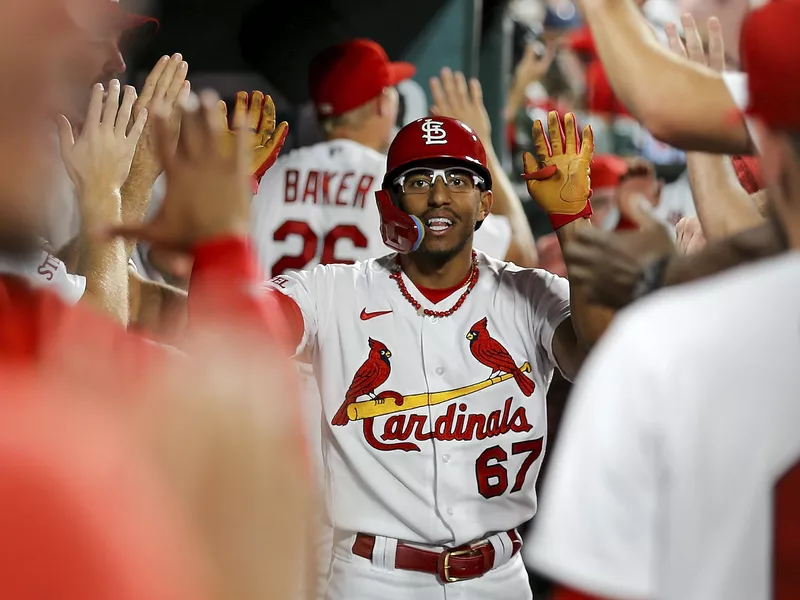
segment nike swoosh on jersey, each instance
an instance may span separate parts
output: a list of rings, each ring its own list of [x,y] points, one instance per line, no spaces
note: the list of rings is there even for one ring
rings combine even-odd
[[[363,309],[360,314],[360,319],[365,321],[380,316],[392,313],[394,311],[390,310],[373,312],[367,312],[366,309]]]

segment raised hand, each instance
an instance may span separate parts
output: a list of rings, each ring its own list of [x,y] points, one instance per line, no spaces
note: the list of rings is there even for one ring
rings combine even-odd
[[[264,174],[276,161],[282,148],[288,133],[288,125],[285,121],[276,125],[276,111],[272,98],[259,91],[254,91],[251,99],[246,92],[241,91],[237,93],[234,109],[234,122],[240,122],[245,123],[245,129],[242,133],[245,137],[247,147],[250,151],[250,173],[259,182]],[[227,133],[224,143],[229,148],[234,147],[237,134],[228,128],[228,115],[226,103],[220,100],[218,104],[218,114]]]
[[[545,134],[541,121],[535,121],[532,129],[535,157],[527,151],[523,157],[525,171],[523,175],[530,195],[548,215],[555,229],[573,220],[578,216],[589,216],[591,212],[589,201],[591,195],[590,178],[590,167],[594,146],[592,129],[588,125],[584,128],[582,140],[578,134],[576,121],[572,112],[565,115],[563,129],[559,115],[556,111],[551,111],[548,116],[548,126],[549,136]]]
[[[153,115],[159,159],[164,163],[167,180],[167,191],[162,207],[155,217],[147,223],[116,228],[111,232],[130,238],[137,238],[148,242],[152,245],[189,252],[201,241],[226,236],[246,236],[249,230],[251,199],[248,138],[243,131],[245,123],[240,118],[235,119],[235,144],[229,144],[229,132],[219,118],[218,97],[216,93],[208,91],[197,97],[192,95],[183,111],[180,135],[176,151],[172,153],[172,132],[169,116],[162,114]]]
[[[446,67],[441,70],[440,77],[431,77],[430,82],[430,88],[434,104],[431,108],[432,114],[455,118],[466,124],[474,130],[482,142],[487,146],[491,145],[491,123],[483,101],[481,84],[477,79],[471,78],[468,83],[463,73],[459,71],[453,72]]]
[[[651,203],[645,197],[639,197],[637,201],[620,207],[622,217],[636,225],[636,231],[614,233],[595,228],[584,228],[578,231],[573,241],[563,251],[569,265],[570,281],[586,287],[589,299],[593,302],[615,308],[622,308],[634,299],[637,288],[647,267],[655,262],[675,254],[674,238],[667,225],[653,216]]]
[[[526,87],[532,83],[538,81],[546,75],[556,55],[558,48],[558,42],[551,41],[546,44],[544,54],[540,57],[537,52],[537,44],[528,44],[525,49],[522,57],[515,68],[514,79],[514,85]]]
[[[135,105],[135,110],[146,109],[151,113],[158,113],[166,116],[168,127],[165,133],[169,134],[169,148],[174,152],[180,129],[180,106],[185,103],[189,95],[191,87],[187,80],[188,64],[182,58],[182,54],[175,54],[171,57],[167,56],[161,57],[148,76]],[[145,184],[151,185],[162,171],[164,167],[158,155],[155,129],[155,125],[151,124],[145,128],[137,149],[132,170],[136,176],[141,176],[146,179]]]
[[[706,245],[706,239],[699,219],[695,216],[682,218],[677,224],[675,228],[676,234],[676,247],[678,254],[687,255],[692,255],[702,250]]]
[[[675,24],[670,23],[665,26],[669,46],[675,54],[711,68],[718,72],[723,72],[725,68],[725,51],[721,25],[717,17],[710,17],[707,22],[708,42],[708,54],[704,51],[704,46],[693,17],[689,14],[685,14],[680,18],[684,31],[685,45],[681,39]]]
[[[132,112],[136,98],[136,90],[127,85],[120,105],[120,82],[112,79],[105,101],[103,84],[96,84],[93,89],[85,123],[77,141],[69,121],[64,115],[59,117],[59,134],[62,157],[68,173],[79,192],[79,199],[96,194],[118,193],[128,176],[136,147],[147,120],[147,110],[142,108],[137,111],[135,119],[131,124]]]

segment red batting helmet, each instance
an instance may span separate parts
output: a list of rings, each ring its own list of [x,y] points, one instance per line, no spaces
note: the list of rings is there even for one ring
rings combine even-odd
[[[422,242],[424,228],[419,219],[402,211],[396,204],[390,193],[394,186],[394,182],[405,170],[428,165],[433,161],[451,163],[474,170],[484,181],[485,189],[491,189],[492,182],[484,147],[474,130],[456,119],[445,117],[428,117],[411,122],[400,130],[389,148],[387,160],[387,171],[382,184],[382,190],[375,193],[381,218],[381,231],[385,245],[399,252],[406,253],[416,250]],[[483,223],[477,222],[476,229]]]
[[[447,161],[462,165],[473,170],[484,179],[486,189],[491,189],[491,177],[484,147],[474,130],[457,119],[446,117],[431,117],[419,119],[408,124],[399,131],[389,149],[387,160],[387,172],[383,182],[383,189],[391,189],[393,182],[403,171],[416,166],[422,166],[431,161]]]

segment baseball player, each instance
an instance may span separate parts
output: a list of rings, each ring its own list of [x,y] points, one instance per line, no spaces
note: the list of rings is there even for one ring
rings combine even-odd
[[[386,172],[377,195],[382,240],[397,253],[351,265],[320,265],[309,271],[290,271],[274,277],[266,286],[283,306],[299,352],[311,355],[322,398],[328,503],[335,533],[326,597],[334,599],[385,598],[441,599],[456,593],[460,598],[532,598],[527,576],[519,555],[520,539],[516,529],[536,512],[535,485],[547,439],[545,395],[556,365],[568,378],[575,374],[595,333],[605,326],[578,293],[570,302],[569,282],[545,271],[516,267],[473,249],[474,230],[492,209],[492,180],[483,146],[473,130],[453,118],[435,117],[416,120],[399,131],[388,152]],[[588,167],[594,143],[588,127],[579,148],[573,116],[566,116],[567,144],[561,144],[560,123],[554,119],[553,151],[527,162],[533,197],[548,209],[565,242],[580,228],[590,224]],[[538,150],[549,146],[539,123]]]
[[[297,149],[281,157],[262,181],[254,202],[252,231],[262,265],[269,276],[276,276],[290,270],[308,269],[318,264],[349,263],[383,255],[386,248],[379,234],[379,216],[373,200],[385,174],[387,149],[394,133],[398,115],[399,100],[395,85],[414,76],[415,66],[404,62],[390,62],[384,50],[375,41],[356,39],[326,49],[313,60],[309,70],[309,87],[326,140],[313,146]],[[511,247],[511,229],[506,218],[491,216],[481,234],[476,235],[476,244],[493,256],[505,258]]]
[[[742,28],[742,57],[748,70],[750,103],[746,111],[761,139],[771,200],[790,252],[668,293],[658,294],[634,307],[611,328],[580,376],[567,414],[527,556],[532,565],[566,587],[559,598],[691,600],[771,598],[780,600],[800,597],[800,514],[800,439],[797,435],[800,349],[797,291],[800,287],[800,212],[800,118],[798,88],[785,83],[795,76],[800,49],[795,27],[800,20],[800,2],[773,2],[749,14]]]

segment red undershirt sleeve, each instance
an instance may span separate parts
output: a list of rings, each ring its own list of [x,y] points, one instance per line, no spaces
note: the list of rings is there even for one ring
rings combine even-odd
[[[290,299],[282,299],[280,294],[270,293],[262,289],[262,281],[256,261],[247,241],[238,237],[224,237],[200,243],[195,250],[195,259],[189,291],[189,327],[218,322],[245,328],[248,332],[256,331],[268,338],[290,346],[296,338],[298,329],[302,338],[303,327],[299,309]]]

